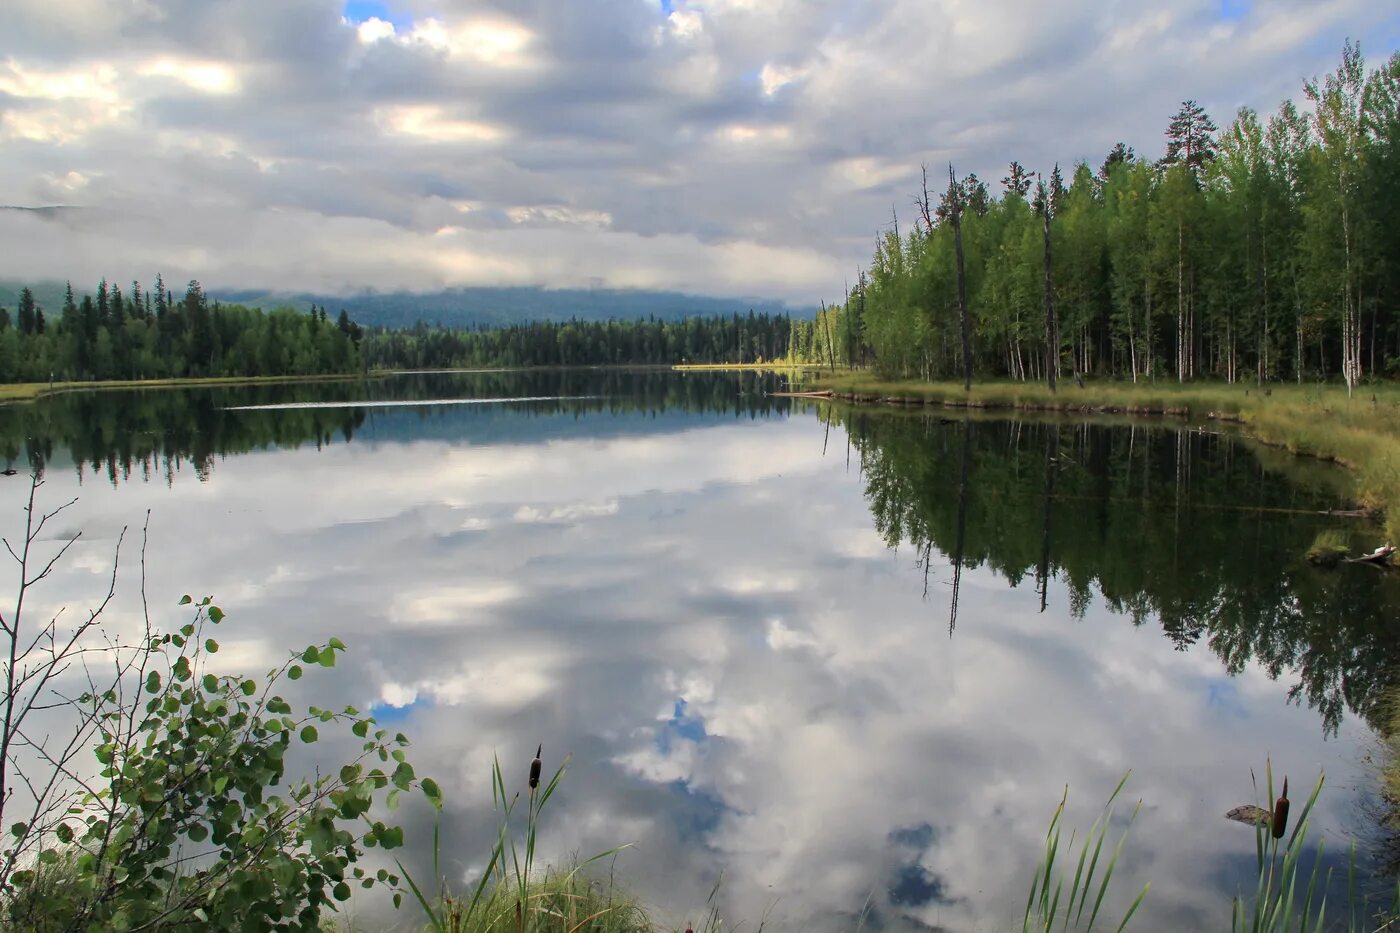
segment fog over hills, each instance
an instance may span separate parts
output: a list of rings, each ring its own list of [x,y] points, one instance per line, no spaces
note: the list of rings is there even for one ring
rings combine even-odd
[[[208,289],[209,296],[220,301],[270,309],[284,306],[306,311],[315,303],[336,316],[342,309],[363,326],[411,327],[419,322],[455,327],[499,326],[537,320],[678,319],[695,316],[746,314],[749,310],[811,318],[815,309],[762,298],[720,298],[663,291],[596,289],[549,289],[537,287],[462,287],[422,293],[404,291],[382,292],[364,290],[344,295],[323,295],[306,292],[278,292],[250,289]],[[54,319],[61,312],[65,283],[53,281],[29,283],[3,280],[0,284],[0,307],[15,308],[20,288],[28,283],[45,314]],[[76,297],[91,292],[95,285],[74,283]],[[165,283],[179,298],[186,283]],[[126,292],[130,283],[118,283]],[[150,287],[150,281],[142,281],[143,289]]]

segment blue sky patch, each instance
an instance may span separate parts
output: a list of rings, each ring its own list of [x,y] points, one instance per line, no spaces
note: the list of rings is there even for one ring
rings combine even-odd
[[[411,25],[411,18],[405,15],[394,13],[387,4],[378,0],[346,0],[344,7],[344,17],[352,23],[363,23],[374,17],[391,23],[398,27]]]
[[[429,708],[432,704],[430,698],[420,695],[410,703],[401,707],[397,707],[384,703],[375,703],[370,706],[369,712],[380,725],[402,722],[410,718],[417,710]]]
[[[1242,717],[1247,714],[1235,681],[1228,679],[1211,679],[1206,686],[1206,703],[1209,708],[1216,711]]]
[[[664,755],[669,753],[673,739],[683,739],[698,743],[707,737],[703,724],[703,720],[688,714],[685,699],[676,699],[673,714],[657,736],[657,747]]]
[[[1219,15],[1222,20],[1234,22],[1245,18],[1250,9],[1250,0],[1220,0]]]

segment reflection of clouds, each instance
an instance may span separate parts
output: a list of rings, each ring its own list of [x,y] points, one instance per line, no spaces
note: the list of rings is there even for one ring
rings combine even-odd
[[[566,752],[575,756],[542,840],[548,858],[636,843],[617,863],[626,882],[681,921],[696,917],[721,868],[727,916],[754,922],[779,898],[771,918],[784,927],[859,911],[867,901],[888,926],[1000,927],[1015,913],[1062,787],[1070,785],[1070,825],[1088,827],[1102,798],[1130,766],[1129,801],[1146,800],[1111,896],[1123,904],[1150,878],[1143,928],[1180,929],[1216,924],[1229,900],[1214,872],[1227,856],[1252,855],[1252,838],[1219,815],[1250,797],[1249,770],[1269,756],[1301,786],[1323,765],[1344,785],[1359,727],[1347,724],[1338,743],[1323,743],[1315,713],[1285,704],[1285,688],[1255,664],[1229,680],[1231,713],[1220,715],[1222,665],[1203,644],[1178,653],[1152,624],[1137,628],[1095,604],[1081,621],[1068,619],[1066,591],[1054,582],[1045,616],[1030,585],[1012,589],[987,569],[966,570],[957,637],[946,634],[947,589],[939,560],[927,601],[907,550],[894,557],[873,536],[860,482],[838,456],[822,459],[822,428],[812,419],[726,424],[683,433],[470,448],[443,443],[359,444],[228,458],[208,481],[84,488],[75,518],[96,537],[43,595],[91,593],[114,529],[153,507],[149,589],[164,622],[174,593],[213,592],[228,612],[219,659],[264,668],[284,649],[338,634],[351,648],[337,672],[311,672],[296,688],[317,704],[388,708],[414,741],[413,762],[449,790],[444,832],[451,870],[466,876],[490,842],[489,769],[495,752],[515,785],[539,741],[551,769]],[[1338,791],[1322,798],[1323,821],[1334,826],[1349,801]],[[14,516],[14,488],[0,489],[0,515]],[[49,493],[60,496],[72,479],[54,472]]]

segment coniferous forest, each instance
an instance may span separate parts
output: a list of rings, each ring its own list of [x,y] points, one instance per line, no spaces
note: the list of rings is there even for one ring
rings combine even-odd
[[[313,307],[309,315],[285,308],[268,312],[209,300],[198,281],[189,282],[182,298],[167,289],[160,275],[148,291],[135,281],[127,292],[102,280],[94,294],[75,298],[71,283],[56,316],[38,304],[31,288],[22,288],[14,315],[0,307],[0,382],[45,382],[53,380],[80,380],[302,375],[351,372],[360,369],[361,330],[343,313],[332,323],[324,308]]]
[[[1142,155],[1121,141],[1100,161],[1038,174],[1012,160],[997,195],[979,177],[927,172],[912,200],[912,223],[896,211],[845,303],[819,316],[817,333],[835,362],[871,363],[883,375],[932,379],[964,375],[964,348],[977,375],[1043,381],[1051,370],[1132,379],[1297,380],[1342,377],[1351,385],[1366,377],[1400,375],[1400,53],[1369,72],[1357,45],[1347,43],[1337,71],[1305,83],[1300,102],[1285,101],[1271,117],[1244,108],[1222,125],[1190,99],[1168,122],[1162,156]]]

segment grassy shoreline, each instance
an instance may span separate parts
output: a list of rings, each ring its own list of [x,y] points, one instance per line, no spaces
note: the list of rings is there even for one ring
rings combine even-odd
[[[967,392],[960,384],[882,379],[866,372],[819,374],[805,388],[830,392],[834,398],[855,404],[932,405],[953,408],[1170,416],[1196,421],[1237,422],[1252,439],[1293,453],[1338,463],[1352,471],[1355,502],[1367,509],[1386,514],[1385,528],[1392,541],[1400,539],[1400,385],[1366,385],[1349,398],[1343,385],[1277,384],[1261,388],[1254,385],[1092,382],[1081,388],[1072,384],[1053,393],[1041,384],[998,382],[976,384]]]

